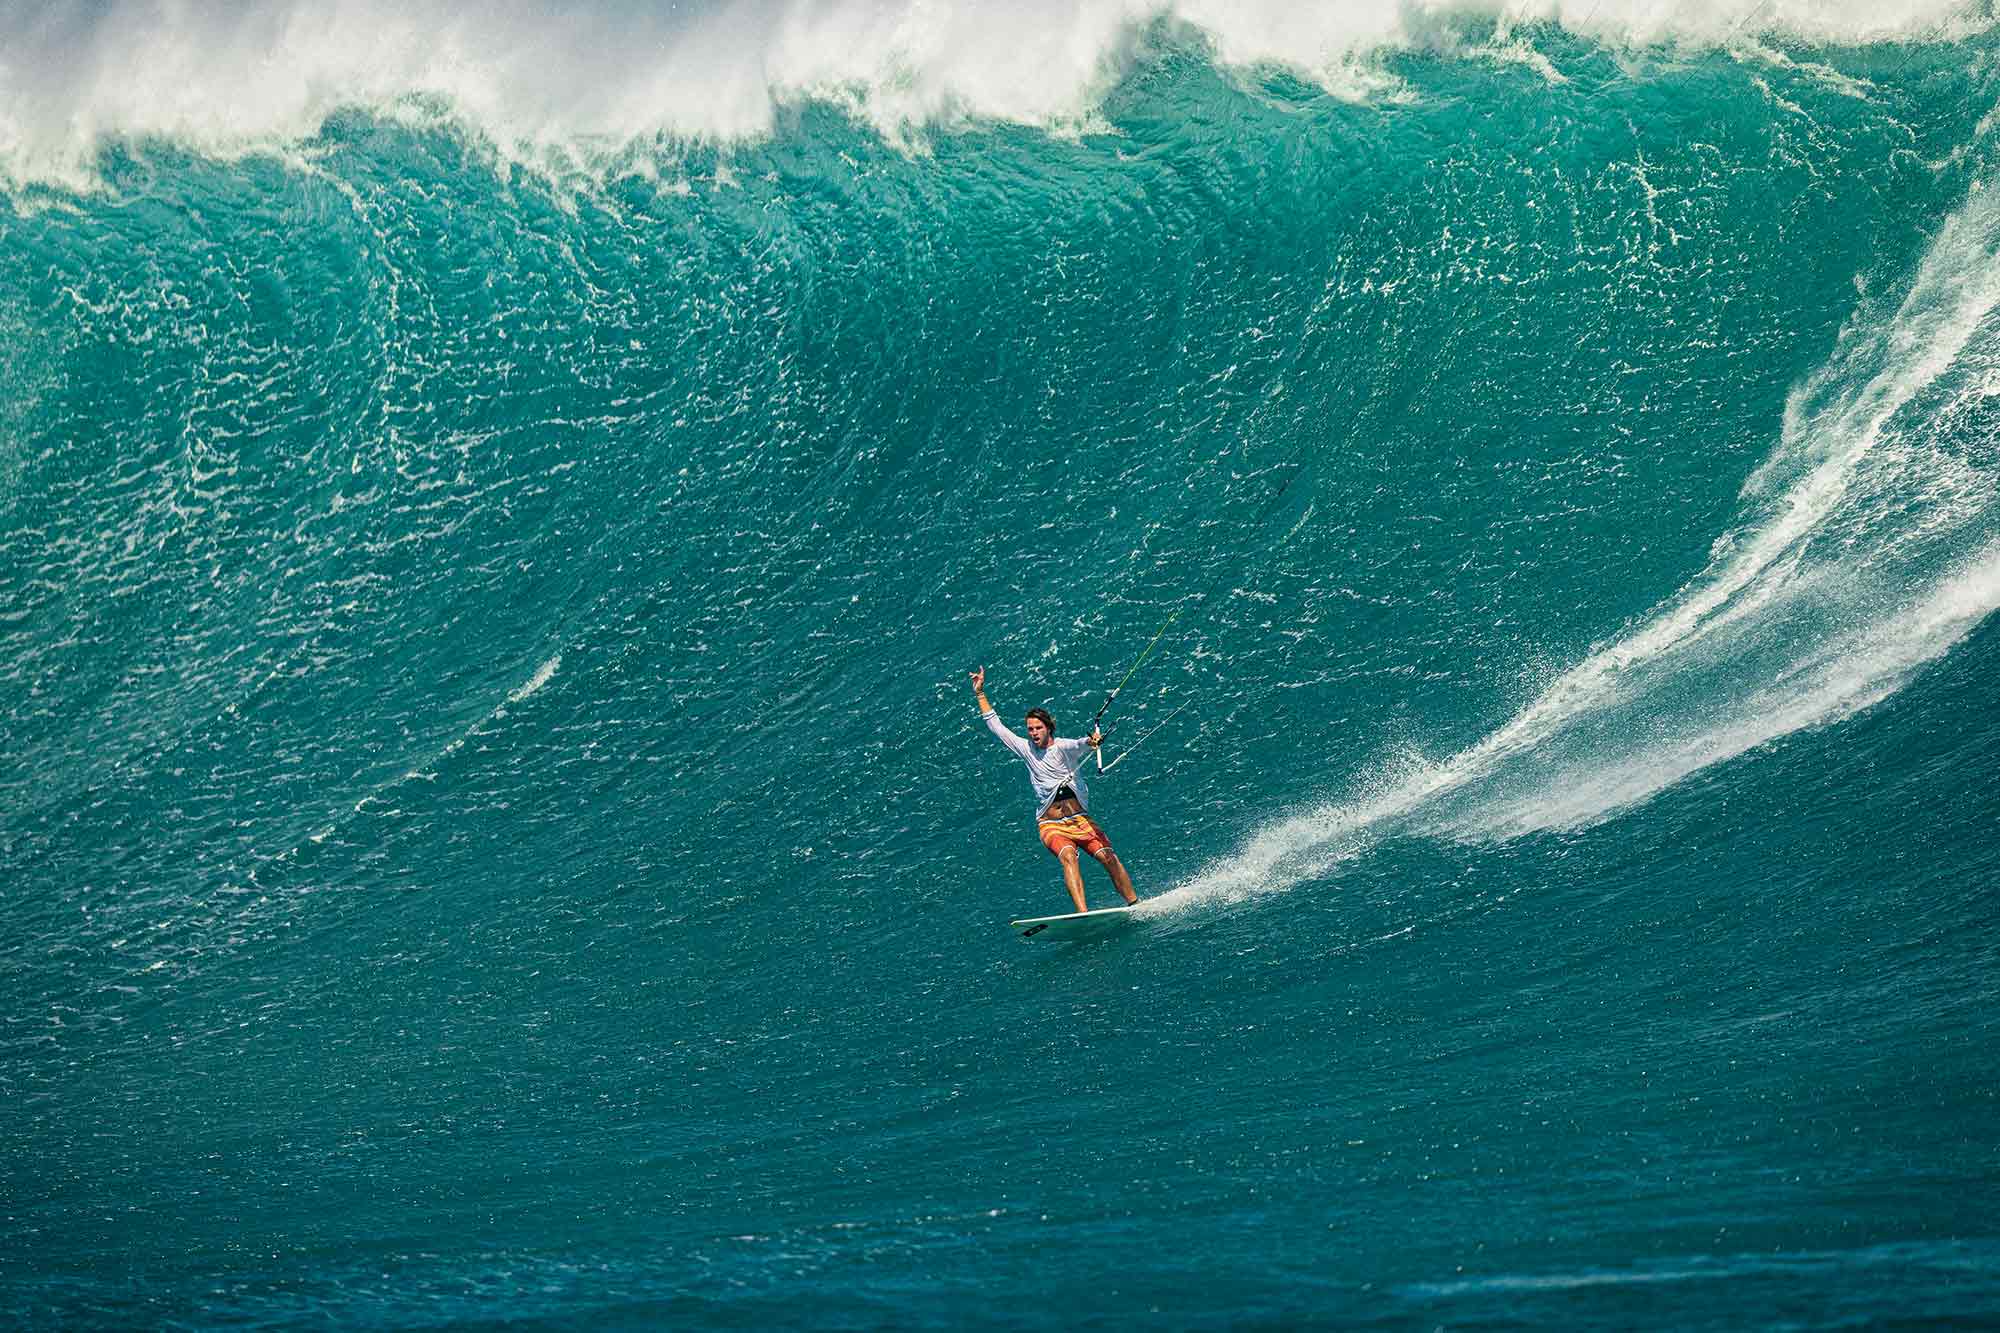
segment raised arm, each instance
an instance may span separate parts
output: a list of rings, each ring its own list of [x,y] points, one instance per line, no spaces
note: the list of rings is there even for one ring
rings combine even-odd
[[[1028,742],[1001,723],[996,712],[988,700],[983,688],[985,674],[983,666],[969,674],[981,716],[990,730],[1007,748],[1018,756],[1025,759],[1029,757],[1030,751]]]

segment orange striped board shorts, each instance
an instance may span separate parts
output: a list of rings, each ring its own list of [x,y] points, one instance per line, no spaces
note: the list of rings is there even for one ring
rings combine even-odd
[[[1038,824],[1038,833],[1042,842],[1052,854],[1060,855],[1064,846],[1075,846],[1085,853],[1095,856],[1101,851],[1111,851],[1109,842],[1087,814],[1078,813],[1064,818],[1042,820]]]

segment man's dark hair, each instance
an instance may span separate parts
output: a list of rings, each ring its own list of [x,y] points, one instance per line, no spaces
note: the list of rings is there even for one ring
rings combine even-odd
[[[1041,720],[1052,735],[1055,731],[1055,726],[1053,718],[1047,710],[1039,707],[1028,709],[1026,718]]]

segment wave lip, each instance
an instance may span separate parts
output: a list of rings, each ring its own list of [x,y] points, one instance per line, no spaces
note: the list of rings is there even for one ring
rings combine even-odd
[[[59,5],[19,28],[0,55],[0,177],[85,187],[95,155],[106,140],[167,140],[224,155],[301,142],[343,107],[422,117],[439,102],[510,152],[551,151],[593,136],[621,142],[656,136],[722,141],[768,136],[782,104],[815,98],[843,106],[896,142],[918,127],[980,119],[1058,129],[1077,126],[1164,33],[1184,33],[1225,67],[1281,66],[1340,96],[1364,96],[1386,86],[1365,64],[1377,52],[1411,49],[1465,52],[1554,71],[1522,34],[1542,24],[1616,47],[1717,47],[1768,34],[1806,43],[1843,45],[1965,39],[1992,26],[1960,0],[1778,6],[1742,0],[1678,9],[1627,0],[1426,1],[1396,6],[1306,8],[1275,0],[1100,0],[1085,4],[873,3],[731,3],[703,16],[601,4],[551,10],[519,0],[504,0],[473,13],[432,0],[402,6],[367,0],[330,7],[283,0],[214,9],[128,0],[108,5]]]

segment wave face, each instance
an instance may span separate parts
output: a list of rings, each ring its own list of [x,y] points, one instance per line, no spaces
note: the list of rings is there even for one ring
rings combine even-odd
[[[15,17],[0,92],[0,853],[7,1307],[26,1325],[540,1322],[753,1327],[1540,1323],[1611,1327],[2000,1319],[1993,912],[2000,661],[2000,49],[1984,10],[1712,5],[1682,16],[1607,4],[1401,7],[1378,21],[1254,6],[728,7],[701,14],[316,10],[112,6]],[[1117,700],[1094,808],[1150,902],[1125,934],[1069,948],[1010,938],[1006,919],[1067,909],[1017,765],[978,726],[964,674],[982,663],[1003,716],[1043,704],[1074,734],[1166,625]]]

